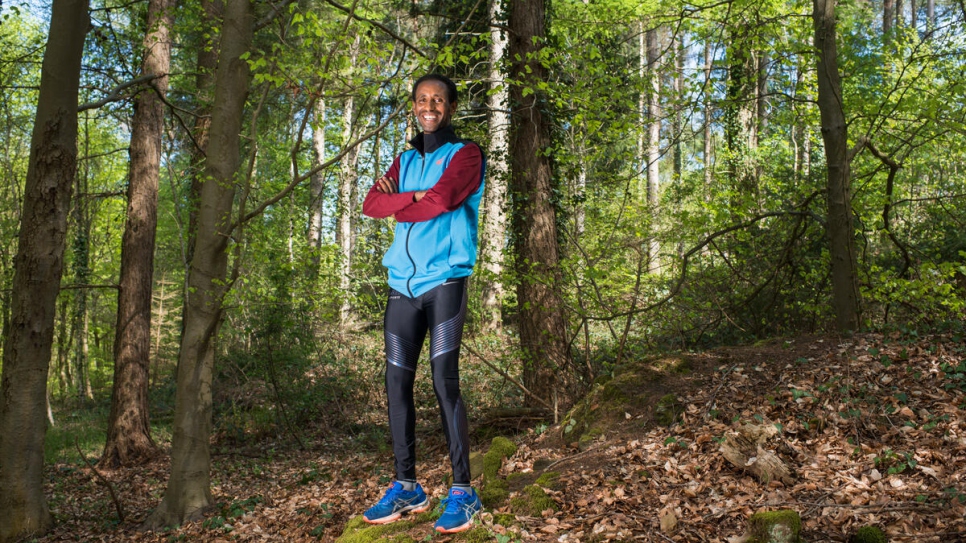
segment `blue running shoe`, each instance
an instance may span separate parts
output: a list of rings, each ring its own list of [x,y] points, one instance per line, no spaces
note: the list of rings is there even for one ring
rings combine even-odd
[[[399,519],[405,513],[421,513],[427,511],[430,507],[430,501],[418,483],[414,491],[406,491],[399,482],[394,482],[377,504],[368,509],[363,516],[365,522],[372,524],[386,524]]]
[[[455,533],[465,531],[471,527],[473,518],[482,508],[482,504],[475,490],[472,489],[468,492],[459,488],[451,488],[448,497],[440,505],[445,509],[435,525],[436,531],[442,533]]]

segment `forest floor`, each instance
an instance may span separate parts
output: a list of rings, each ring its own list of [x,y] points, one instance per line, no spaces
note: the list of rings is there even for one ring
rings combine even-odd
[[[825,336],[778,339],[756,345],[657,357],[619,367],[609,385],[601,385],[557,426],[522,426],[503,433],[518,447],[502,466],[500,475],[557,473],[556,481],[546,489],[554,503],[538,514],[501,515],[511,507],[503,505],[478,517],[494,541],[560,541],[739,542],[750,516],[759,511],[793,509],[801,515],[804,542],[846,541],[859,525],[876,525],[885,530],[891,541],[966,542],[966,340],[954,335],[896,335],[865,334],[845,339]],[[212,489],[218,505],[204,519],[161,533],[140,533],[137,526],[160,501],[167,477],[167,455],[144,467],[105,472],[126,515],[121,523],[108,490],[91,470],[78,462],[48,465],[47,496],[58,525],[40,541],[335,541],[351,521],[382,495],[391,477],[391,453],[384,442],[333,433],[308,451],[267,441],[250,448],[218,453],[213,460]],[[764,482],[728,462],[719,450],[726,437],[747,424],[767,425],[780,430],[765,447],[772,447],[794,472],[790,480]],[[443,496],[449,461],[431,412],[420,432],[420,475],[428,494]],[[430,521],[406,529],[411,541],[459,541],[459,537],[435,535]],[[673,423],[655,405],[674,394]],[[492,434],[477,438],[479,450],[485,452]],[[510,497],[524,491],[510,484]]]

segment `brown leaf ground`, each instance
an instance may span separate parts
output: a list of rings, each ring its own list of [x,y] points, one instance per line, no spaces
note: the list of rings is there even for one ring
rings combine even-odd
[[[893,541],[944,542],[966,541],[966,375],[966,343],[956,336],[894,336],[862,335],[846,339],[815,337],[774,340],[764,344],[661,357],[625,366],[557,427],[532,427],[512,436],[519,449],[503,466],[501,475],[559,472],[558,480],[548,491],[559,509],[531,516],[499,517],[509,528],[492,523],[507,506],[485,513],[480,521],[491,528],[493,541],[569,541],[731,542],[742,536],[748,516],[758,511],[788,508],[801,513],[805,542],[846,541],[859,525],[881,526]],[[224,451],[213,460],[213,492],[219,505],[203,520],[161,533],[141,533],[136,526],[160,500],[166,479],[167,456],[145,467],[107,472],[124,509],[125,521],[120,523],[108,492],[87,469],[70,463],[48,466],[47,496],[58,525],[40,541],[335,541],[350,520],[380,496],[389,481],[391,457],[385,441],[360,434],[320,439],[309,453],[267,441],[253,449]],[[723,437],[743,423],[773,424],[780,428],[778,451],[798,474],[795,484],[763,483],[727,463],[717,450]],[[422,431],[420,473],[427,491],[438,497],[445,492],[446,451],[432,426]],[[670,426],[658,424],[654,406],[670,392],[678,396],[678,420]],[[459,539],[433,534],[430,522],[409,529],[413,541]]]

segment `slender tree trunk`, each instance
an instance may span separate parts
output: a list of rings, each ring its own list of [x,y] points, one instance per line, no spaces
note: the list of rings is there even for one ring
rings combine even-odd
[[[174,525],[198,518],[213,501],[210,486],[210,439],[212,408],[211,388],[217,333],[222,321],[223,299],[227,289],[227,264],[237,172],[240,165],[240,132],[250,77],[247,61],[241,57],[251,48],[253,22],[249,0],[230,0],[226,2],[216,80],[204,184],[201,190],[194,255],[189,276],[189,290],[192,294],[186,303],[184,328],[179,356],[171,454],[171,471],[162,503],[144,523],[151,528]]]
[[[82,402],[84,398],[92,399],[92,394],[88,394],[89,386],[88,357],[88,304],[89,294],[86,288],[75,289],[73,294],[72,323],[74,353],[73,362],[75,380],[74,386],[77,397]],[[89,198],[79,198],[73,205],[74,228],[72,243],[73,284],[84,285],[89,283],[91,273],[89,260],[91,219],[88,207],[90,203]],[[86,180],[87,174],[86,167],[84,172],[78,172],[74,179],[76,194],[81,195],[87,193]]]
[[[80,72],[84,41],[89,25],[88,0],[54,0],[48,39],[43,61],[40,91],[31,144],[12,290],[11,319],[4,343],[2,374],[0,381],[0,537],[0,543],[12,542],[31,535],[41,535],[52,525],[52,519],[43,491],[43,455],[46,430],[45,416],[46,388],[53,336],[55,310],[63,266],[68,212],[77,164],[77,109]]]
[[[352,321],[351,269],[353,250],[353,231],[355,222],[358,175],[357,171],[359,147],[355,145],[342,159],[340,173],[337,212],[337,240],[340,250],[340,288],[342,295],[342,302],[340,310],[340,327],[344,332]],[[342,145],[349,145],[355,134],[354,128],[356,117],[355,102],[351,94],[344,99]],[[357,33],[350,47],[350,66],[354,65],[359,52],[360,37]]]
[[[570,400],[567,386],[573,375],[566,320],[559,290],[559,254],[555,208],[551,198],[554,191],[550,159],[547,152],[551,143],[551,122],[543,93],[538,90],[538,84],[547,79],[547,70],[537,58],[546,34],[544,0],[511,0],[509,19],[509,39],[510,77],[515,83],[510,88],[511,118],[511,182],[514,200],[513,226],[518,278],[519,334],[525,358],[523,372],[524,385],[533,393],[557,405],[557,400],[566,405]]]
[[[153,74],[159,76],[153,83],[156,90],[145,90],[138,95],[132,124],[127,219],[122,241],[117,318],[114,349],[115,362],[111,409],[105,448],[99,464],[105,468],[139,463],[154,456],[158,452],[150,431],[148,395],[151,343],[151,323],[153,272],[162,135],[164,124],[164,106],[161,98],[167,91],[171,46],[169,34],[173,21],[174,0],[149,0],[147,16],[147,34],[144,41],[145,54],[141,70],[142,75]]]
[[[647,95],[648,105],[647,183],[647,197],[648,209],[652,219],[652,232],[657,230],[660,208],[659,204],[660,190],[660,145],[661,123],[660,88],[660,72],[659,68],[660,52],[658,28],[646,31],[646,50],[649,78],[649,86]],[[659,254],[661,248],[653,235],[648,241],[647,260],[649,273],[658,273],[661,266]]]
[[[313,252],[313,273],[317,273],[320,262],[320,251],[322,244],[322,226],[324,215],[324,172],[320,171],[313,175],[310,181],[310,193],[308,239],[308,245]],[[312,138],[315,164],[322,164],[325,160],[325,148],[326,144],[325,131],[326,118],[325,103],[323,99],[319,99],[315,104],[313,130]]]
[[[673,86],[673,115],[672,119],[673,155],[673,179],[679,182],[683,173],[683,117],[681,104],[684,103],[684,67],[685,47],[683,37],[676,35],[673,39],[675,44]]]
[[[840,77],[837,64],[835,0],[813,0],[813,15],[815,35],[815,45],[819,53],[817,67],[818,99],[827,164],[828,229],[830,248],[832,277],[833,303],[838,331],[845,333],[857,330],[859,323],[860,295],[859,291],[851,205],[847,128],[842,102]]]
[[[705,43],[704,52],[704,70],[705,74],[704,107],[703,157],[704,179],[706,188],[710,187],[713,177],[713,170],[714,162],[712,156],[713,151],[712,106],[712,69],[713,65],[712,48],[712,44],[709,38]]]
[[[927,30],[931,30],[935,28],[936,23],[935,4],[935,0],[927,0],[926,5]]]
[[[507,144],[509,121],[507,113],[508,101],[508,91],[501,67],[506,53],[507,39],[502,28],[504,24],[501,0],[491,0],[489,10],[491,25],[490,65],[489,76],[490,93],[488,97],[489,116],[488,121],[490,140],[487,155],[487,169],[483,203],[483,218],[481,252],[482,265],[486,272],[483,281],[482,295],[483,329],[490,332],[498,332],[502,327],[502,303],[504,296],[504,287],[501,279],[503,275],[503,251],[506,235],[506,217],[505,208],[507,185]]]
[[[219,53],[220,33],[206,32],[197,53],[195,83],[196,88],[194,125],[192,132],[193,142],[190,147],[190,161],[192,170],[188,199],[188,223],[184,238],[184,261],[185,271],[183,297],[186,301],[191,294],[188,288],[191,261],[194,253],[197,228],[201,188],[203,184],[210,126],[212,121],[212,92]],[[219,0],[199,0],[207,23],[212,29],[221,25],[223,13],[223,2]],[[182,315],[182,328],[185,320]]]
[[[883,0],[883,9],[882,20],[883,34],[888,38],[888,36],[892,30],[895,17],[895,4],[896,0]]]

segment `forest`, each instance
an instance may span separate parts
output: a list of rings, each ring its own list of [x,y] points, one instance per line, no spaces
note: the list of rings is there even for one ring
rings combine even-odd
[[[9,0],[0,4],[0,541],[363,540],[348,528],[392,476],[384,392],[383,318],[388,290],[382,258],[393,240],[393,221],[363,217],[361,200],[420,129],[413,115],[413,82],[425,73],[443,73],[458,84],[455,130],[481,147],[487,162],[478,241],[460,362],[474,445],[499,464],[480,476],[487,510],[473,541],[736,541],[753,511],[789,506],[802,514],[803,541],[854,541],[860,526],[881,524],[893,540],[950,541],[966,536],[966,438],[961,429],[966,392],[966,2],[951,0]],[[720,452],[757,420],[799,475],[749,474]],[[445,457],[425,351],[416,384],[421,461],[442,486]],[[511,475],[536,475],[574,460],[588,461],[588,473],[564,472],[559,482],[520,486]],[[536,487],[545,506],[523,513],[511,504]],[[433,539],[419,523],[391,541]]]

